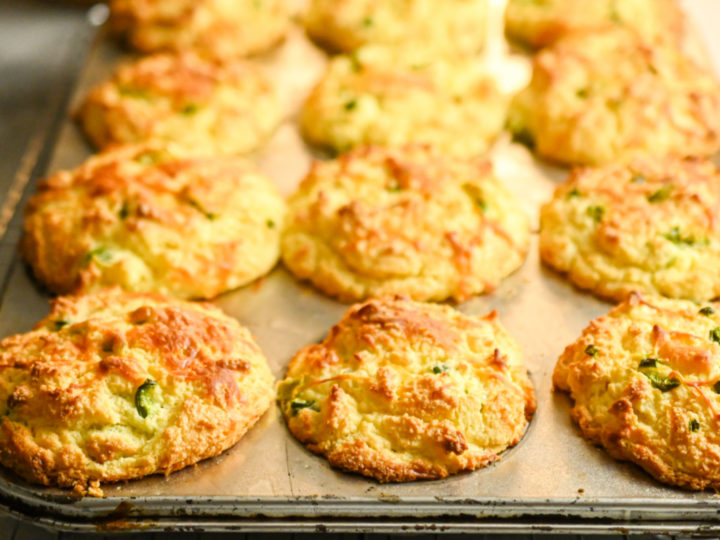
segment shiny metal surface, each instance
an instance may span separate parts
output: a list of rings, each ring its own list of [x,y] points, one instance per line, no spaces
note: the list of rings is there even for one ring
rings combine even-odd
[[[618,463],[583,440],[569,417],[569,399],[551,392],[551,371],[564,346],[576,339],[589,320],[607,311],[610,305],[578,291],[538,262],[536,234],[525,265],[491,294],[457,305],[465,313],[480,314],[496,308],[504,324],[521,344],[538,395],[538,410],[521,444],[505,453],[500,462],[483,470],[442,480],[386,485],[331,469],[325,460],[308,452],[288,433],[278,409],[272,408],[238,445],[218,457],[171,475],[103,487],[106,498],[71,498],[66,491],[33,487],[4,469],[0,471],[0,499],[4,505],[25,514],[42,513],[47,525],[72,530],[93,530],[100,519],[109,527],[165,529],[281,531],[289,526],[306,532],[321,527],[339,532],[423,530],[525,532],[546,530],[583,533],[623,530],[677,534],[719,528],[720,502],[713,493],[690,493],[663,486],[634,465]],[[222,296],[215,303],[250,328],[267,356],[277,379],[283,378],[285,364],[300,347],[322,339],[347,307],[297,282],[279,265],[270,275],[255,284]],[[264,60],[267,70],[281,85],[288,113],[287,120],[256,159],[285,195],[291,192],[310,166],[311,157],[292,122],[305,93],[322,71],[325,59],[298,31],[277,51]],[[491,154],[497,174],[522,201],[535,224],[539,207],[566,172],[537,163],[525,148],[501,139]],[[0,313],[0,336],[26,331],[48,311],[48,297],[33,280],[16,256],[9,264]],[[78,165],[91,152],[75,125],[68,120],[62,130],[48,171]],[[101,40],[94,48],[75,97],[76,104],[91,84],[106,77],[120,54],[108,40]],[[605,518],[607,523],[590,522],[585,518]]]

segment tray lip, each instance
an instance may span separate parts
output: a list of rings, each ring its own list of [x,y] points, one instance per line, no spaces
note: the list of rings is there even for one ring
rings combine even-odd
[[[462,516],[458,519],[444,517],[437,519],[432,516],[420,519],[385,518],[376,516],[359,521],[356,516],[349,519],[335,519],[322,516],[308,516],[298,519],[268,518],[256,515],[240,520],[236,518],[226,519],[215,517],[203,519],[194,516],[190,519],[177,516],[163,518],[112,516],[102,520],[90,519],[69,519],[45,514],[35,515],[15,508],[0,499],[0,513],[55,531],[80,532],[151,532],[155,531],[212,532],[266,532],[285,533],[289,531],[311,533],[325,532],[342,533],[466,533],[525,534],[529,533],[596,534],[664,534],[679,535],[716,533],[720,531],[720,523],[688,519],[653,521],[639,521],[627,515],[622,519],[553,516],[549,519],[538,520],[538,516],[523,516],[506,519],[497,519],[473,516]]]
[[[141,520],[174,518],[178,520],[210,518],[227,520],[267,518],[274,519],[293,519],[319,517],[336,519],[371,518],[385,517],[390,519],[429,518],[447,517],[460,518],[470,516],[474,519],[516,519],[520,517],[551,518],[559,516],[581,519],[602,519],[618,522],[631,519],[636,523],[671,522],[694,520],[702,520],[706,524],[714,523],[720,526],[720,498],[686,499],[665,498],[628,500],[609,497],[535,498],[512,498],[500,500],[494,497],[387,496],[365,497],[344,497],[327,495],[288,497],[185,496],[181,495],[135,496],[115,496],[100,498],[34,494],[31,489],[0,477],[0,504],[29,516],[28,510],[35,510],[64,522],[79,520],[102,521],[119,518]]]

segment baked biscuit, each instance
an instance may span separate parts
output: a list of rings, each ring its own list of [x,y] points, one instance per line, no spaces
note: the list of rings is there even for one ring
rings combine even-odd
[[[417,303],[398,297],[372,300],[351,307],[322,343],[304,347],[290,362],[286,378],[278,387],[278,399],[290,431],[312,451],[326,456],[332,466],[372,477],[381,482],[394,482],[440,478],[459,472],[478,469],[496,460],[503,450],[518,443],[535,409],[535,396],[517,344],[501,325],[494,311],[480,318],[467,316],[447,306]]]
[[[245,284],[267,273],[275,264],[279,256],[280,233],[285,219],[285,203],[270,181],[243,158],[185,158],[182,149],[157,143],[143,145],[124,146],[93,157],[76,169],[58,172],[42,183],[26,207],[21,250],[39,280],[56,293],[88,291],[109,285],[118,285],[132,291],[155,291],[185,298],[211,298],[225,291]]]
[[[684,15],[676,0],[543,0],[539,2],[524,0],[508,0],[505,16],[506,32],[509,37],[535,48],[544,47],[573,32],[586,32],[609,27],[626,27],[636,32],[647,41],[669,40],[679,44],[684,33]]]
[[[580,339],[565,349],[553,371],[554,388],[570,393],[574,403],[571,413],[587,440],[604,447],[615,459],[634,461],[660,481],[690,489],[720,488],[720,432],[717,424],[720,417],[720,304],[699,305],[688,301],[632,294],[627,300],[590,324]]]
[[[562,163],[599,164],[628,159],[641,153],[701,156],[709,155],[720,149],[720,87],[714,77],[701,69],[674,47],[665,44],[650,45],[639,40],[631,31],[619,28],[587,34],[569,36],[537,54],[533,62],[533,76],[529,86],[515,97],[510,109],[508,125],[518,137],[528,139],[542,158]]]
[[[572,172],[567,181],[556,189],[553,199],[542,207],[540,222],[540,251],[542,259],[553,268],[567,273],[570,280],[581,288],[590,290],[603,297],[621,300],[631,291],[636,290],[699,301],[709,300],[720,296],[720,227],[716,214],[720,203],[720,174],[711,162],[699,159],[659,158],[637,158],[631,165],[610,165],[599,168],[578,169]]]
[[[466,299],[472,295],[492,291],[502,279],[517,269],[523,262],[529,243],[529,223],[518,203],[493,176],[492,165],[487,161],[454,159],[426,146],[408,146],[397,148],[365,147],[344,155],[333,161],[317,162],[289,201],[288,225],[281,240],[283,262],[299,279],[307,279],[327,294],[349,301],[386,294],[406,294],[417,300]]]
[[[218,454],[236,443],[269,407],[274,396],[272,375],[265,359],[249,332],[234,320],[209,304],[189,303],[152,294],[125,293],[116,288],[85,296],[57,298],[50,313],[30,332],[6,338],[0,344],[0,462],[31,482],[69,487],[101,496],[98,483],[132,479],[156,473],[169,473]]]
[[[203,60],[191,53],[159,54],[143,58],[133,63],[121,65],[110,79],[91,90],[78,111],[79,121],[92,143],[100,149],[115,143],[134,143],[152,139],[159,139],[183,144],[197,153],[214,154],[236,154],[248,152],[259,146],[272,132],[280,121],[282,115],[276,91],[256,65],[242,61],[219,63]]]
[[[128,44],[134,49],[144,53],[163,51],[179,51],[192,49],[203,56],[223,60],[242,57],[264,51],[276,44],[284,38],[290,26],[290,11],[286,0],[110,0],[110,22],[113,28],[125,36]]]
[[[446,0],[439,2],[432,0],[404,0],[389,2],[385,0],[312,0],[305,21],[308,34],[315,40],[333,50],[349,52],[369,44],[396,46],[414,45],[464,53],[475,53],[483,49],[488,15],[488,0]]]
[[[301,112],[301,129],[306,139],[315,145],[341,151],[365,144],[396,145],[411,143],[431,143],[451,154],[468,156],[483,153],[503,128],[507,106],[507,101],[490,78],[483,73],[481,62],[475,57],[445,57],[415,50],[401,51],[377,47],[363,48],[352,55],[333,58],[324,76],[312,91]]]

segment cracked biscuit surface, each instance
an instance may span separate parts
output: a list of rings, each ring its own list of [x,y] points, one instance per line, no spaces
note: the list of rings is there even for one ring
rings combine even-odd
[[[312,0],[305,20],[307,31],[313,39],[334,50],[348,52],[369,44],[379,44],[391,46],[418,45],[463,53],[476,53],[483,48],[486,31],[488,0],[446,0],[439,2],[432,0],[395,0],[391,2],[384,0]]]
[[[556,189],[553,199],[542,207],[540,221],[540,251],[542,259],[550,266],[567,274],[569,279],[580,288],[588,289],[603,297],[620,300],[634,290],[699,301],[710,300],[720,296],[720,225],[717,218],[720,204],[720,173],[711,162],[700,159],[660,158],[646,157],[636,159],[628,165],[612,165],[574,170],[567,181]]]
[[[648,41],[670,40],[679,43],[684,32],[684,15],[676,0],[509,0],[505,16],[507,36],[533,47],[544,47],[573,32],[585,32],[607,27],[625,27],[631,29]]]
[[[633,294],[606,315],[591,322],[578,341],[567,347],[559,359],[553,374],[555,388],[569,393],[574,402],[571,413],[586,439],[605,448],[613,458],[635,462],[660,481],[690,489],[720,488],[720,394],[720,317],[718,304],[698,304],[688,301]]]
[[[257,66],[247,61],[216,62],[204,60],[189,51],[177,54],[162,53],[142,58],[132,63],[121,64],[110,79],[94,87],[85,98],[77,114],[80,123],[91,142],[101,149],[113,144],[134,143],[155,139],[179,143],[199,154],[239,154],[252,151],[268,138],[281,120],[282,112],[277,94],[270,82]]]
[[[568,164],[600,164],[627,160],[640,154],[702,156],[711,155],[720,148],[720,87],[712,74],[700,68],[676,48],[666,43],[651,44],[641,40],[631,31],[619,28],[589,33],[572,35],[541,51],[534,57],[532,79],[529,86],[517,95],[510,106],[508,126],[520,138],[530,142],[539,156],[551,161]]]
[[[61,297],[53,301],[52,312],[27,333],[9,337],[0,342],[0,462],[31,482],[68,487],[100,496],[99,483],[132,479],[156,473],[167,474],[218,454],[236,443],[269,407],[274,397],[273,378],[265,358],[248,331],[237,322],[209,304],[189,303],[152,294],[125,293],[116,288],[85,296]]]
[[[180,147],[156,143],[142,145],[125,146],[94,156],[74,170],[58,172],[41,183],[25,209],[21,251],[39,280],[56,293],[88,291],[110,285],[119,285],[128,290],[159,292],[185,298],[211,298],[225,291],[244,285],[268,272],[279,258],[280,233],[285,219],[285,202],[268,179],[248,161],[238,157],[188,158]]]
[[[335,160],[316,163],[289,202],[288,224],[281,241],[282,261],[299,279],[307,279],[327,294],[349,301],[387,294],[406,294],[417,300],[467,299],[472,295],[491,291],[523,262],[529,244],[529,222],[518,202],[494,177],[491,163],[481,160],[464,160],[451,158],[430,147],[414,145],[397,148],[365,147],[343,155]]]
[[[372,477],[382,482],[395,482],[438,478],[483,467],[496,460],[501,452],[519,442],[535,409],[535,396],[517,344],[501,325],[495,312],[482,316],[466,316],[448,306],[418,303],[400,297],[373,300],[353,306],[322,342],[302,349],[290,362],[285,380],[278,386],[278,399],[290,431],[312,451],[324,455],[332,466]]]
[[[453,155],[472,156],[485,152],[504,127],[508,99],[500,92],[491,78],[484,73],[482,63],[478,56],[443,55],[418,47],[396,50],[370,45],[351,54],[331,58],[327,71],[311,92],[301,112],[300,123],[304,137],[312,144],[340,152],[365,144],[398,145],[409,143],[429,143]]]
[[[290,25],[290,11],[285,0],[110,0],[110,26],[124,35],[128,44],[134,49],[144,53],[163,51],[179,51],[191,49],[206,57],[224,60],[242,57],[264,51],[283,39]]]

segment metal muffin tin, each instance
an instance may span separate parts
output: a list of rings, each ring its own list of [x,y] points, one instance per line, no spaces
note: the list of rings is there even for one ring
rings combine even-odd
[[[460,532],[577,532],[711,533],[719,529],[720,502],[712,492],[692,493],[661,485],[636,466],[615,461],[583,439],[569,417],[570,398],[551,391],[551,374],[559,353],[577,337],[590,320],[606,312],[611,306],[579,291],[539,263],[535,233],[529,254],[522,268],[502,283],[494,294],[474,298],[457,306],[464,313],[481,314],[496,308],[503,323],[521,345],[538,397],[538,409],[523,440],[497,463],[482,470],[437,481],[385,484],[331,469],[325,460],[309,452],[291,436],[277,407],[273,407],[237,445],[219,456],[166,477],[155,476],[132,482],[104,485],[105,498],[76,498],[67,491],[29,485],[8,470],[0,468],[0,508],[48,526],[76,531],[141,529],[145,530],[398,532],[426,530]],[[282,379],[287,362],[300,347],[321,340],[348,307],[297,282],[281,265],[272,274],[245,288],[221,296],[215,303],[250,328],[267,356],[276,378]],[[281,88],[289,116],[270,142],[254,158],[287,196],[309,168],[313,154],[302,142],[293,118],[310,86],[324,70],[325,58],[297,28],[284,45],[261,61]],[[514,144],[505,135],[495,146],[491,155],[497,174],[521,200],[535,225],[539,207],[567,172],[538,163],[524,147]],[[28,330],[47,313],[49,296],[34,282],[18,255],[0,257],[5,286],[0,309],[0,337]],[[101,36],[93,46],[75,95],[73,109],[90,85],[106,77],[122,55],[111,39]],[[76,126],[68,118],[58,138],[48,172],[80,164],[91,152]],[[4,246],[18,238],[18,215],[3,239]]]

